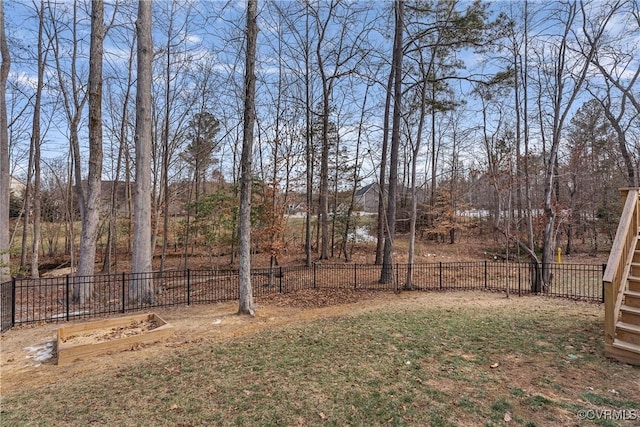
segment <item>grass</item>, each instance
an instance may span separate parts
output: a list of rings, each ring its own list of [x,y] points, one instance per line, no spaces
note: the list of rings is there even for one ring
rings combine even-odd
[[[601,409],[640,411],[640,369],[607,361],[602,356],[601,321],[595,316],[556,310],[551,306],[514,311],[507,306],[495,308],[463,307],[444,308],[410,307],[380,309],[354,316],[329,318],[302,325],[277,328],[217,343],[203,343],[179,349],[172,354],[107,373],[86,373],[53,385],[2,396],[2,426],[25,425],[266,425],[427,425],[436,426],[481,425],[488,426],[511,425],[534,426],[559,425],[630,425],[638,421],[578,420],[579,411]]]

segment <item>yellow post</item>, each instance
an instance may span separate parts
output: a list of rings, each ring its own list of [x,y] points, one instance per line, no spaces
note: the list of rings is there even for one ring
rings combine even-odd
[[[557,263],[560,264],[561,264],[562,260],[561,252],[562,253],[561,247],[558,247],[557,250]]]

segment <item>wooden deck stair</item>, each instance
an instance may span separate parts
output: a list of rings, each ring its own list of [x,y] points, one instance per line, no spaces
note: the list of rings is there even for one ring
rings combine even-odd
[[[627,289],[622,292],[623,299],[620,308],[620,314],[615,326],[615,336],[612,345],[608,352],[610,356],[626,363],[636,364],[640,365],[640,263],[631,263],[630,270],[630,274],[627,281]],[[640,255],[640,251],[636,250],[633,258]]]
[[[640,188],[626,188],[621,190],[624,206],[620,222],[604,275],[605,295],[605,355],[622,362],[640,366],[640,213]]]

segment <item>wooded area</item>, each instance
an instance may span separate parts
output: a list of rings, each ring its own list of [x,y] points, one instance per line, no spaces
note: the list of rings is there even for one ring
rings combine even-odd
[[[539,267],[539,291],[552,281],[548,268],[558,247],[570,255],[579,239],[595,254],[613,239],[620,210],[618,187],[638,186],[640,121],[640,5],[634,0],[499,2],[436,0],[373,2],[321,1],[205,2],[0,2],[0,94],[0,280],[11,275],[39,276],[42,258],[67,263],[78,276],[129,269],[137,274],[151,270],[154,254],[164,271],[170,257],[180,258],[179,268],[188,269],[191,254],[208,255],[212,264],[242,265],[257,253],[267,254],[272,268],[287,254],[300,253],[308,266],[316,259],[349,258],[357,230],[363,227],[377,239],[375,262],[383,266],[380,282],[391,280],[395,237],[409,233],[408,260],[413,260],[416,239],[433,237],[453,243],[475,215],[490,224],[490,237],[497,246],[516,247]],[[130,292],[142,300],[153,299],[152,283]],[[73,298],[91,298],[91,288],[79,282]],[[403,285],[412,286],[409,268]]]

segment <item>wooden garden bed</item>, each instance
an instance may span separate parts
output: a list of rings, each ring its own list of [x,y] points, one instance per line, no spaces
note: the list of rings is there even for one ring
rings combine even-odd
[[[103,320],[64,327],[58,329],[57,346],[58,365],[68,364],[76,360],[89,358],[97,355],[127,350],[142,344],[149,344],[160,340],[173,334],[173,327],[157,315],[153,313],[143,314]]]

